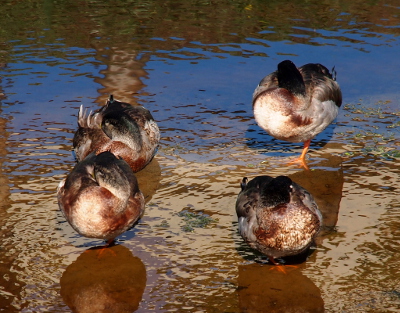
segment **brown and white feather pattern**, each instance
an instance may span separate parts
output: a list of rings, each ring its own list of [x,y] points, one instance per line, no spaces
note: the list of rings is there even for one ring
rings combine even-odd
[[[237,199],[236,206],[236,210],[238,217],[239,233],[248,245],[269,257],[276,258],[299,254],[310,246],[320,229],[322,221],[322,216],[311,194],[294,182],[290,182],[289,196],[286,201],[276,204],[275,200],[269,199],[269,193],[268,186],[274,183],[274,178],[267,176],[259,176],[248,183],[244,180],[242,184],[242,190]]]
[[[291,142],[304,142],[314,137],[325,129],[337,116],[342,100],[342,95],[338,84],[326,68],[319,64],[306,64],[298,69],[303,79],[306,91],[304,95],[296,94],[285,88],[281,88],[278,79],[278,71],[272,73],[263,78],[259,85],[255,90],[253,94],[253,108],[256,121],[260,127],[266,131],[272,136],[278,139]]]
[[[139,189],[136,178],[126,162],[117,158],[109,152],[105,152],[98,155],[93,153],[76,165],[67,178],[61,181],[58,187],[57,194],[59,207],[64,216],[71,226],[80,234],[86,237],[103,239],[108,240],[113,239],[127,230],[140,218],[144,211],[144,199],[143,195]]]
[[[110,97],[105,106],[95,111],[88,114],[81,105],[78,116],[78,129],[75,134],[73,140],[73,145],[78,161],[82,160],[88,155],[93,152],[100,153],[106,151],[110,151],[115,155],[123,158],[131,167],[134,172],[140,171],[152,160],[158,149],[160,138],[160,134],[159,129],[150,112],[145,108],[141,106],[133,106],[127,103],[120,102]]]

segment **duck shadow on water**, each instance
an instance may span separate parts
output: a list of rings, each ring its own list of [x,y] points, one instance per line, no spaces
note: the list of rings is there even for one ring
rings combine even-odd
[[[138,309],[146,284],[146,268],[142,261],[137,257],[133,256],[129,249],[121,245],[116,245],[103,250],[96,248],[92,248],[85,251],[71,264],[65,270],[60,280],[61,290],[61,295],[66,305],[74,312],[132,312]]]
[[[148,203],[156,192],[159,186],[161,179],[161,168],[159,163],[156,159],[157,155],[144,169],[136,173],[135,174],[138,181],[139,187],[144,196],[146,204]]]
[[[327,155],[326,158],[311,170],[300,171],[289,175],[290,178],[307,190],[312,194],[322,214],[323,218],[322,229],[320,233],[319,238],[325,234],[330,232],[334,232],[337,224],[344,183],[344,176],[342,166],[342,159],[338,156]]]
[[[237,294],[239,301],[240,312],[324,312],[324,303],[319,288],[306,276],[302,272],[300,268],[293,269],[285,273],[269,270],[271,269],[260,264],[252,263],[254,264],[240,265],[238,269],[238,281]]]
[[[140,190],[141,190],[144,196],[146,204],[149,203],[155,193],[158,189],[161,179],[161,168],[159,162],[154,158],[144,169],[136,173],[135,174],[137,178]],[[126,241],[131,239],[135,236],[138,231],[136,227],[137,224],[140,223],[140,218],[129,230],[117,237],[117,241],[121,242]],[[144,216],[146,213],[146,209],[145,207]]]

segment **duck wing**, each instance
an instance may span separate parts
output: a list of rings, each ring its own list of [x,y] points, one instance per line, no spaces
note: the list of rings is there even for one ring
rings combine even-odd
[[[259,95],[268,90],[270,90],[275,89],[279,87],[279,83],[277,77],[277,72],[273,72],[262,79],[256,88],[253,94],[253,105]]]
[[[254,188],[250,188],[240,193],[237,199],[236,204],[236,211],[238,218],[244,217],[245,218],[249,217],[250,216],[248,215],[255,214],[255,210],[259,202],[260,198],[260,194],[258,190]]]
[[[322,225],[322,215],[312,195],[305,189],[299,185],[294,182],[292,184],[293,188],[291,193],[290,195],[291,199],[290,202],[293,203],[298,203],[307,210],[311,212],[315,217],[318,221],[318,227]]]
[[[241,217],[247,217],[254,210],[254,215],[257,207],[261,198],[261,194],[262,186],[270,182],[274,178],[264,175],[266,176],[258,176],[253,179],[249,182],[247,182],[247,178],[243,178],[241,185],[242,191],[239,193],[236,204],[236,211],[239,219]]]
[[[316,63],[317,64],[312,63],[301,66],[299,69],[304,81],[306,88],[306,93],[310,98],[319,101],[317,102],[333,101],[337,107],[340,107],[342,103],[342,94],[339,85],[326,67],[320,64]]]

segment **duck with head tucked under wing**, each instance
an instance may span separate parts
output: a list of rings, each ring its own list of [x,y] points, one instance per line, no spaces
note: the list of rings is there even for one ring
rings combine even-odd
[[[144,211],[145,202],[143,194],[139,189],[137,180],[133,172],[127,163],[122,159],[116,157],[110,152],[106,151],[97,155],[93,152],[75,166],[67,178],[61,181],[58,187],[57,194],[59,207],[64,216],[71,226],[80,234],[86,237],[102,239],[106,240],[108,244],[111,244],[115,238],[133,226],[136,221],[140,218]]]
[[[236,211],[238,218],[239,233],[248,245],[266,255],[273,264],[278,264],[274,259],[288,256],[297,255],[303,252],[311,246],[321,227],[322,221],[322,215],[317,206],[311,194],[294,182],[287,176],[279,176],[275,178],[268,176],[259,176],[248,182],[247,178],[243,178],[241,185],[241,191],[238,196],[236,203]]]
[[[78,163],[88,155],[93,152],[100,153],[106,151],[112,152],[115,156],[122,157],[129,165],[134,172],[137,172],[144,168],[153,158],[157,151],[160,139],[160,134],[159,129],[150,112],[145,108],[139,105],[135,106],[115,100],[111,95],[105,106],[97,110],[86,115],[86,110],[81,105],[78,116],[78,129],[75,134],[73,140],[73,146]]]
[[[339,86],[336,80],[336,73],[333,69],[333,76],[327,68],[320,64],[307,64],[297,68],[293,62],[289,60],[285,60],[278,64],[278,70],[263,78],[253,94],[253,108],[255,119],[259,126],[272,136],[278,139],[291,142],[304,142],[304,147],[302,153],[298,160],[306,169],[305,157],[312,138],[323,131],[327,126],[331,124],[338,114],[339,108],[342,103],[342,94]]]

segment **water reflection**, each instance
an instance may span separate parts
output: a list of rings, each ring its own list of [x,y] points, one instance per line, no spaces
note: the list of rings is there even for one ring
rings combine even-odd
[[[300,268],[290,269],[286,274],[259,264],[240,265],[238,271],[238,285],[237,292],[239,300],[240,312],[263,312],[280,313],[293,312],[297,313],[304,312],[324,312],[324,302],[320,291],[310,278],[303,274]]]
[[[113,94],[118,101],[132,103],[132,96],[137,102],[138,100],[137,95],[144,87],[143,79],[149,75],[144,69],[146,63],[149,59],[149,55],[145,54],[139,54],[132,46],[128,45],[125,47],[110,47],[104,42],[99,42],[94,46],[96,50],[96,58],[107,66],[99,72],[103,75],[94,79],[95,82],[99,83],[103,87],[98,90],[101,95],[96,101],[98,103],[104,104],[109,95]]]
[[[12,243],[8,243],[8,245],[4,239],[1,242],[0,250],[2,254],[0,265],[0,308],[10,308],[9,312],[18,312],[12,308],[11,304],[19,293],[25,284],[19,280],[15,272],[12,270],[13,264],[18,257],[18,251],[12,251],[13,245]],[[6,143],[8,136],[6,129],[7,123],[7,119],[0,117],[0,238],[9,238],[13,236],[13,230],[7,222],[7,221],[11,214],[7,212],[10,205],[9,197],[10,195],[8,176],[3,172],[3,165],[7,154]],[[0,102],[3,98],[2,90],[0,87]],[[1,101],[0,104],[0,113],[2,113],[1,106]],[[4,251],[10,251],[7,253]]]
[[[123,246],[117,245],[104,250],[98,249],[90,249],[83,252],[77,259],[77,260],[67,267],[60,280],[61,290],[61,295],[65,303],[70,307],[73,312],[133,312],[138,309],[146,284],[146,268],[142,261],[137,257],[133,256],[130,250]]]
[[[314,163],[312,170],[300,171],[289,175],[290,178],[297,183],[302,186],[312,194],[323,216],[323,225],[326,231],[329,230],[333,230],[337,223],[342,195],[344,182],[344,178],[342,166],[342,158],[339,156],[324,154],[322,155],[326,157],[326,159],[316,164]]]
[[[156,192],[159,186],[161,178],[161,168],[156,156],[144,169],[134,174],[138,180],[139,187],[144,196],[145,202],[148,203],[152,198]]]

